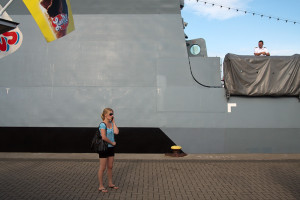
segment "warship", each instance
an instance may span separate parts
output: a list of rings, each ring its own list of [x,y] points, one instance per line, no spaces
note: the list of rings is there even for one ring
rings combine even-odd
[[[234,78],[230,79],[229,70],[224,71],[225,87],[221,80],[220,57],[208,57],[206,39],[198,38],[188,40],[184,32],[185,23],[180,12],[184,7],[184,0],[70,0],[75,26],[75,31],[51,43],[47,43],[30,13],[22,1],[15,1],[6,10],[13,20],[18,22],[23,35],[22,45],[16,52],[0,59],[0,152],[90,152],[90,143],[93,135],[101,120],[100,115],[106,106],[114,109],[116,122],[121,131],[117,139],[117,153],[168,153],[172,145],[180,145],[185,153],[283,153],[300,153],[299,59],[293,62],[294,81],[291,87],[296,89],[286,95],[279,93],[239,93],[232,86],[241,89],[241,84],[235,85]],[[287,57],[268,57],[240,56],[228,54],[227,63],[245,61],[248,67],[257,66],[257,60],[291,59]],[[253,87],[260,88],[263,84],[257,84]]]

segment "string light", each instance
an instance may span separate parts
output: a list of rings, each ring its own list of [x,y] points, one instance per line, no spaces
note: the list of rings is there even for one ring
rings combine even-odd
[[[254,16],[256,15],[260,15],[262,17],[260,18],[266,17],[270,19],[277,19],[277,21],[285,21],[286,23],[290,22],[294,24],[300,24],[300,22],[296,21],[294,21],[287,19],[283,19],[276,17],[268,16],[266,15],[253,12],[250,12],[248,11],[235,8],[223,6],[224,5],[220,5],[213,3],[211,3],[206,1],[196,0],[197,2],[201,2],[205,4],[205,5],[210,4],[213,8],[215,5],[221,7],[219,8],[223,8],[223,7],[228,9],[229,10],[234,9],[232,10],[236,10],[236,12],[244,12],[245,14],[250,13]]]

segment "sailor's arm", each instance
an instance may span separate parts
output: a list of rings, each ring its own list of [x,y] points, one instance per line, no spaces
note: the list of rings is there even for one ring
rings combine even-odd
[[[262,52],[260,53],[254,53],[255,56],[259,56],[263,53]]]
[[[262,53],[257,50],[257,46],[254,50],[254,55],[256,56],[260,56],[261,54]]]

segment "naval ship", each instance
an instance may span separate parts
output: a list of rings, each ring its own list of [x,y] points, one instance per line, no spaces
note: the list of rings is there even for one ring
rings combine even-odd
[[[18,25],[23,35],[22,45],[15,53],[0,59],[0,152],[90,152],[90,143],[93,135],[101,120],[100,116],[104,108],[109,107],[114,109],[116,122],[121,131],[117,139],[117,153],[168,153],[172,145],[180,145],[185,153],[300,153],[300,108],[299,95],[271,95],[261,96],[233,93],[229,84],[223,86],[220,76],[220,57],[208,57],[205,38],[196,38],[188,41],[184,32],[185,23],[182,18],[181,11],[184,7],[184,0],[70,0],[75,26],[75,31],[51,43],[47,43],[30,13],[22,1],[14,1],[6,11]],[[296,83],[293,87],[299,92],[299,62],[296,62]],[[267,59],[248,56],[238,59]]]

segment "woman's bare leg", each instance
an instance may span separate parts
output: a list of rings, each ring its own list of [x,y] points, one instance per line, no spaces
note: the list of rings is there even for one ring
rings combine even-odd
[[[112,176],[112,172],[114,160],[114,159],[113,155],[112,157],[108,157],[107,166],[108,182],[108,186],[111,188],[118,189],[118,187],[116,187],[113,183]]]
[[[105,158],[100,158],[99,161],[100,159],[100,164],[98,172],[99,187],[99,191],[100,190],[103,192],[107,192],[107,190],[102,190],[106,188],[104,187],[103,182],[103,175],[107,164],[107,160],[109,159]]]

